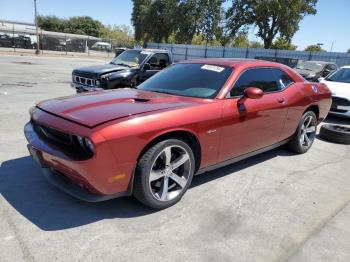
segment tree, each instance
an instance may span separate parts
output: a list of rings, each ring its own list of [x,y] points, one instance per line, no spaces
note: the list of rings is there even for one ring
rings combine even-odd
[[[350,53],[350,47],[347,51],[347,53]]]
[[[236,37],[234,38],[232,46],[235,47],[244,48],[248,48],[250,44],[248,39],[248,35],[245,33],[241,33],[243,34],[240,34]]]
[[[66,24],[66,20],[64,19],[59,18],[56,16],[43,16],[39,15],[38,18],[38,23],[39,27],[43,29],[48,31],[59,32],[64,32],[64,31]]]
[[[239,25],[254,25],[258,28],[257,36],[261,37],[264,43],[264,48],[271,48],[274,40],[278,35],[286,40],[290,41],[295,33],[299,28],[299,23],[305,15],[316,14],[315,5],[316,7],[317,0],[232,0],[232,8],[241,8],[242,12],[233,12],[231,19],[238,22]]]
[[[43,29],[49,31],[62,32],[76,34],[90,35],[92,36],[99,37],[100,31],[103,27],[102,23],[87,16],[82,16],[72,17],[68,19],[64,19],[53,16],[38,16],[38,25]]]
[[[252,48],[264,48],[264,45],[262,43],[255,41],[251,41],[249,47]]]
[[[326,51],[322,49],[320,45],[310,45],[306,47],[305,50],[306,51],[313,51],[317,52]]]
[[[131,20],[135,30],[135,40],[139,42],[139,41],[144,40],[145,37],[146,39],[146,31],[147,25],[146,23],[149,6],[151,2],[150,0],[132,0],[133,2],[133,8]]]
[[[281,37],[274,41],[271,47],[274,49],[291,50],[296,50],[297,46],[292,44],[291,42],[284,38],[281,38]]]

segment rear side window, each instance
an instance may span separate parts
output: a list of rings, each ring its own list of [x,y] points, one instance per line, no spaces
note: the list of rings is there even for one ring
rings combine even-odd
[[[249,69],[242,74],[236,82],[230,92],[231,97],[243,95],[244,90],[249,87],[256,87],[262,89],[266,93],[279,91],[285,88],[294,82],[286,73],[281,70],[277,68],[252,68],[254,69]]]

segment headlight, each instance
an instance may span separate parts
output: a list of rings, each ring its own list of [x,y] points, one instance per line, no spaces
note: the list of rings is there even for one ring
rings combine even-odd
[[[312,78],[316,76],[316,74],[314,73],[312,73],[308,75],[308,78]]]
[[[92,142],[89,138],[86,137],[76,136],[78,143],[81,149],[86,153],[90,155],[92,155],[94,152],[94,146]]]
[[[84,138],[85,144],[88,149],[93,153],[94,151],[94,146],[92,142],[92,141],[87,138]]]

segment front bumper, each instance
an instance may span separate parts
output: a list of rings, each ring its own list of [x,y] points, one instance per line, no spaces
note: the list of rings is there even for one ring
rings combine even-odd
[[[130,182],[130,176],[125,175],[133,168],[126,164],[116,164],[114,158],[110,157],[110,152],[107,144],[105,149],[101,148],[99,156],[95,156],[91,159],[80,161],[71,159],[70,156],[44,140],[34,131],[31,121],[25,125],[24,130],[25,136],[29,143],[28,147],[30,154],[35,162],[40,166],[42,172],[49,182],[63,191],[81,200],[91,202],[98,202],[118,197],[131,195],[132,188]],[[120,180],[112,179],[122,172],[125,176]]]
[[[338,96],[332,96],[332,105],[329,112],[330,114],[343,117],[350,118],[350,97],[341,96],[337,95]]]
[[[73,82],[71,82],[71,87],[75,89],[76,89],[77,93],[88,92],[99,91],[104,89],[96,86],[88,86]]]

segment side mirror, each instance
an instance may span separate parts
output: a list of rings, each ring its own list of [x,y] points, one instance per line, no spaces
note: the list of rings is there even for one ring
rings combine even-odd
[[[254,99],[258,99],[262,97],[263,95],[263,90],[259,89],[261,88],[251,87],[249,87],[244,90],[244,96],[247,98]]]
[[[264,93],[260,88],[253,87],[249,87],[244,90],[244,95],[238,100],[238,104],[240,105],[244,103],[245,100],[249,98],[250,99],[258,99],[262,97]]]
[[[143,67],[143,69],[144,71],[151,70],[151,67],[149,63],[145,63]]]
[[[322,76],[325,77],[331,73],[331,70],[327,69],[326,68],[323,72]]]

